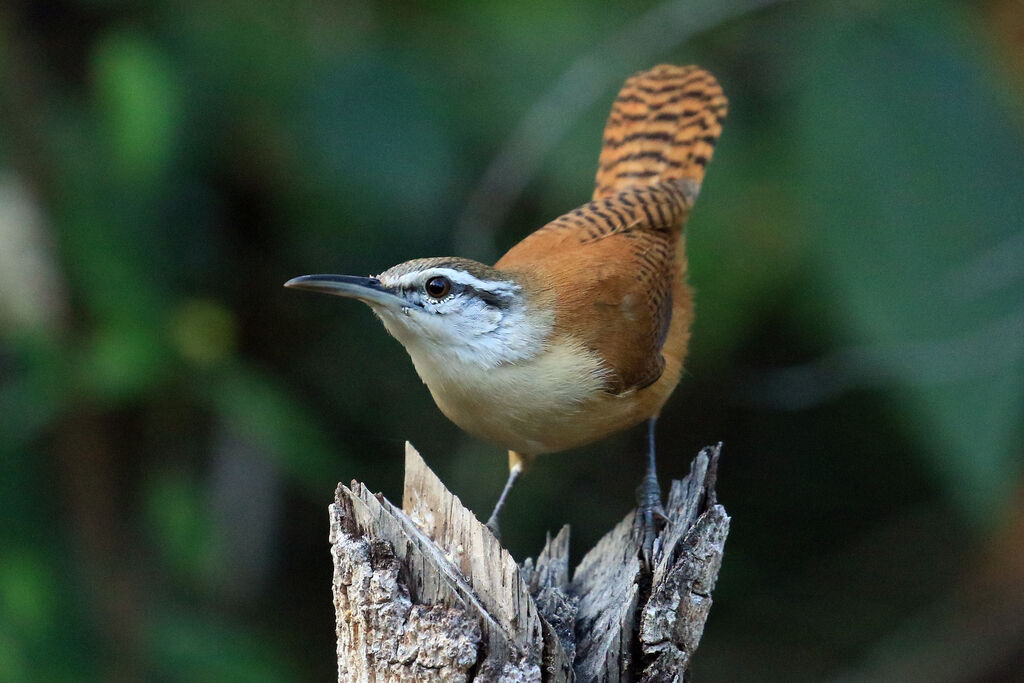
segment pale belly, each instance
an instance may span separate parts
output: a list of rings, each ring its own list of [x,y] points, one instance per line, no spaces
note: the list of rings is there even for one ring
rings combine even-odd
[[[667,367],[663,379],[637,392],[613,395],[603,391],[603,370],[600,362],[593,354],[573,345],[551,348],[538,359],[519,365],[504,365],[486,370],[463,367],[438,367],[413,355],[414,364],[442,412],[462,429],[474,436],[522,454],[534,455],[565,450],[596,441],[657,414],[678,379],[679,367]]]
[[[432,395],[444,414],[467,433],[521,454],[535,455],[566,450],[599,440],[644,419],[617,408],[616,402],[621,403],[621,399],[608,395],[578,403],[537,399],[531,400],[494,402],[489,405],[468,395],[460,396],[444,395],[431,391]]]

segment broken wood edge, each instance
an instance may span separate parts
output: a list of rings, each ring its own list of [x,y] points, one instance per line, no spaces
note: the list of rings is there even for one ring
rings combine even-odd
[[[573,680],[572,667],[576,652],[576,642],[575,628],[579,599],[569,593],[569,525],[564,525],[554,539],[548,533],[544,547],[534,563],[533,558],[526,558],[521,568],[522,577],[527,585],[541,615],[544,639],[543,668],[546,680]]]
[[[721,444],[701,450],[683,481],[673,481],[666,507],[667,524],[656,539],[653,572],[642,567],[631,512],[588,552],[569,581],[569,527],[548,540],[536,561],[528,558],[520,568],[489,531],[438,479],[411,445],[407,444],[403,510],[354,481],[351,487],[339,486],[330,509],[339,681],[389,680],[572,681],[682,680],[697,647],[712,603],[711,595],[721,564],[730,520],[713,493]]]
[[[534,628],[507,628],[481,601],[480,597],[452,559],[417,527],[409,517],[382,497],[373,495],[360,483],[354,481],[352,487],[339,486],[332,512],[337,511],[341,518],[339,528],[348,539],[359,538],[386,543],[399,563],[399,577],[414,604],[437,605],[460,610],[479,624],[481,635],[473,667],[469,671],[485,681],[499,676],[508,681],[539,681],[542,637],[538,618],[535,647],[528,649],[518,646]],[[365,649],[354,651],[347,647],[343,654],[355,662],[354,666],[339,667],[363,672],[376,670],[378,653]],[[356,630],[373,626],[374,620],[367,614],[347,610],[336,612],[339,633],[343,633],[342,621],[352,622]],[[382,680],[419,680],[416,673],[402,672],[387,675]],[[413,672],[420,671],[419,662],[407,656],[403,663]],[[393,638],[404,633],[404,624],[397,624]],[[371,609],[391,609],[388,605],[374,603]],[[426,649],[445,649],[441,643]],[[340,680],[365,680],[364,676]],[[336,596],[336,605],[345,603]]]
[[[465,680],[478,658],[479,645],[482,637],[479,621],[463,609],[436,603],[432,605],[413,604],[407,587],[400,578],[401,566],[390,543],[354,534],[346,526],[350,518],[344,510],[345,497],[338,495],[339,502],[330,507],[332,555],[334,562],[332,587],[336,617],[338,681],[359,681],[374,678],[382,680]]]
[[[665,539],[660,557],[656,554],[651,593],[641,612],[639,634],[644,660],[643,680],[657,681],[668,680],[670,672],[686,670],[699,642],[712,605],[712,594],[721,566],[730,520],[723,507],[715,502],[714,485],[721,448],[719,444],[703,450],[694,461],[690,474],[684,480],[673,482],[667,509],[670,520],[661,537]]]

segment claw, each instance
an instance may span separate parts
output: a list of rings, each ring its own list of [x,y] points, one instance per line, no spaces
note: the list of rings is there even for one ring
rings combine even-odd
[[[647,570],[653,571],[656,553],[659,549],[658,538],[668,521],[660,501],[652,506],[642,506],[638,508],[634,517],[633,535],[640,546],[641,558]]]

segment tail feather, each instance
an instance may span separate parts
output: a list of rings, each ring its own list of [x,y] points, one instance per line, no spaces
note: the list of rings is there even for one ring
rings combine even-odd
[[[711,157],[727,111],[727,100],[718,82],[711,74],[696,66],[661,65],[629,77],[615,101],[605,129],[594,194],[594,200],[609,196],[629,188],[646,187],[673,180],[690,180],[699,186]]]

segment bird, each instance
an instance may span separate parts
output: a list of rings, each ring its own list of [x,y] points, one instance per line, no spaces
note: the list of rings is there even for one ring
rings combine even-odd
[[[462,257],[419,258],[401,263],[375,276],[309,275],[290,279],[284,286],[356,299],[368,305],[405,349],[441,412],[468,434],[508,449],[509,475],[487,524],[498,535],[499,517],[515,481],[539,455],[573,449],[647,422],[647,468],[637,492],[639,514],[635,518],[645,557],[650,560],[656,529],[664,520],[656,472],[655,423],[683,373],[694,315],[693,292],[688,283],[684,228],[695,202],[727,112],[728,102],[715,76],[700,67],[663,64],[630,76],[616,97],[606,124],[591,201],[549,222],[512,247],[492,266]]]

